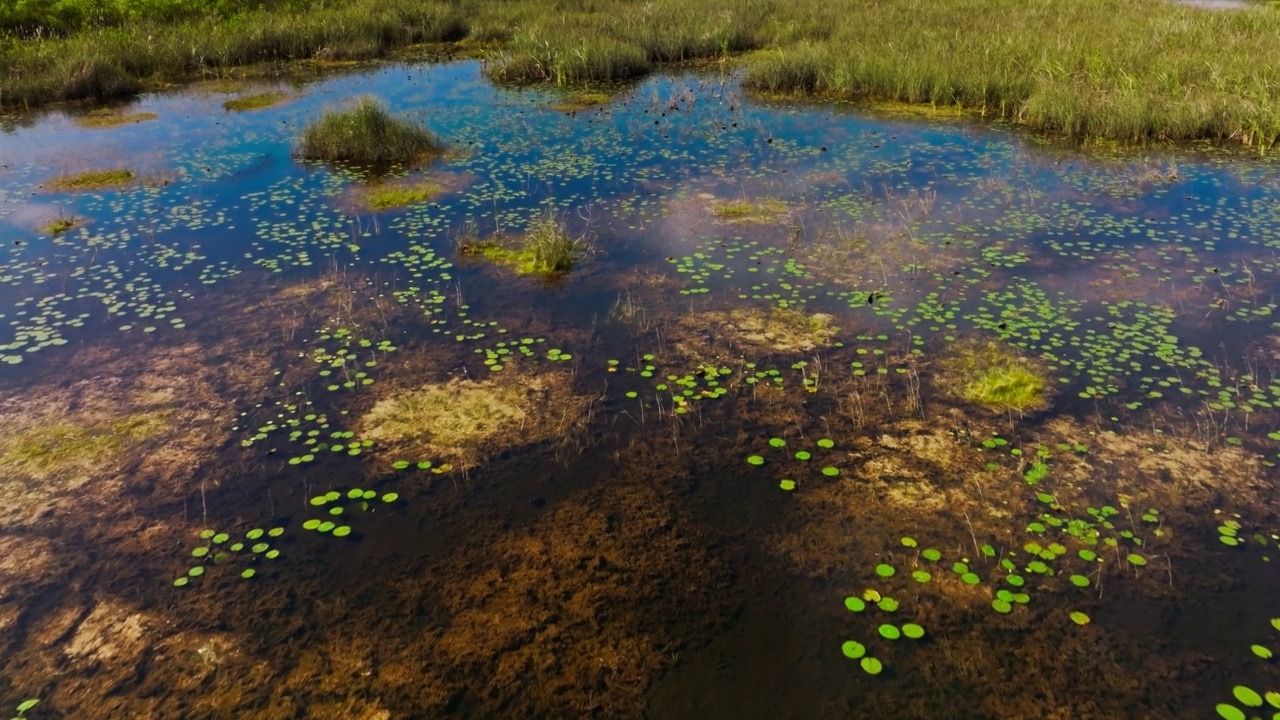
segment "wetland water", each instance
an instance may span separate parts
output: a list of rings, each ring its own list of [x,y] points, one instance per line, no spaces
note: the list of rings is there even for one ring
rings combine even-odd
[[[141,99],[116,114],[144,114],[115,127],[98,115],[6,118],[0,141],[0,502],[0,700],[41,699],[25,717],[231,718],[626,717],[1162,718],[1271,717],[1280,704],[1277,526],[1280,190],[1274,162],[1206,147],[1136,152],[1059,147],[994,125],[840,106],[773,104],[746,97],[731,76],[690,72],[654,77],[593,105],[560,93],[494,88],[476,63],[382,66],[277,89],[207,85]],[[372,177],[290,158],[300,127],[362,93],[429,127],[452,148],[444,160],[377,181],[431,195],[404,208],[361,210]],[[455,251],[458,238],[517,232],[550,211],[594,249],[568,276],[545,281]],[[1024,412],[992,410],[964,398],[996,348],[1048,378],[1044,403]],[[54,191],[56,177],[122,167],[134,176],[116,189]],[[224,100],[265,89],[283,92],[282,103],[249,112],[223,111]]]

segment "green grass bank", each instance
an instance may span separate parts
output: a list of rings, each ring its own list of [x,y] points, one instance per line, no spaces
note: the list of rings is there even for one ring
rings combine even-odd
[[[149,84],[198,75],[219,75],[239,66],[311,58],[334,60],[376,58],[410,44],[461,41],[489,56],[488,73],[499,82],[572,84],[639,77],[663,63],[728,56],[745,65],[745,82],[752,91],[795,97],[886,100],[930,104],[1010,120],[1047,133],[1131,141],[1213,139],[1269,148],[1280,136],[1280,11],[1264,3],[1247,10],[1215,11],[1183,6],[1167,0],[787,0],[657,0],[640,4],[623,0],[408,0],[282,1],[252,10],[244,0],[221,0],[209,7],[187,0],[19,0],[13,9],[0,9],[0,106],[30,107],[52,101],[125,95]]]

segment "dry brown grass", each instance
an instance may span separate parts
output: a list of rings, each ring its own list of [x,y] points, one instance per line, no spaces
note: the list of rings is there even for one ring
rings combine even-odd
[[[158,115],[152,112],[124,113],[109,108],[96,110],[75,119],[76,125],[86,128],[109,128],[132,124],[156,119]]]
[[[387,444],[396,452],[424,459],[444,459],[466,466],[473,465],[497,451],[565,437],[584,420],[592,398],[573,393],[570,376],[563,374],[520,376],[512,374],[496,379],[481,381],[455,379],[445,383],[428,384],[406,391],[397,391],[377,403],[361,420],[362,436]]]

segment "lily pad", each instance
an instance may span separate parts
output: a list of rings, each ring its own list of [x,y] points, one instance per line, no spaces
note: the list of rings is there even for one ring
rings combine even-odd
[[[842,647],[842,651],[845,656],[851,659],[859,659],[865,656],[866,652],[865,646],[853,640],[850,640],[843,643]]]

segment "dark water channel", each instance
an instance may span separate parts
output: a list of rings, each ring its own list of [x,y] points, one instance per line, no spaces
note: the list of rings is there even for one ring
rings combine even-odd
[[[746,96],[732,75],[680,71],[598,94],[493,87],[476,62],[380,66],[265,87],[210,82],[114,108],[4,118],[0,141],[0,484],[0,702],[41,699],[24,718],[833,717],[956,718],[1268,718],[1280,712],[1277,528],[1280,177],[1271,158],[1210,146],[1136,149],[1059,144],[975,119],[901,108],[781,103]],[[298,162],[290,154],[302,126],[362,94],[432,129],[451,149],[442,160],[385,175]],[[591,248],[570,274],[541,279],[457,250],[458,242],[496,237],[510,241],[547,216]],[[1044,378],[1041,401],[1021,410],[984,407],[970,388],[1004,361]],[[109,168],[132,172],[120,187],[57,190],[57,179]],[[226,100],[272,90],[281,101],[256,111],[224,110]],[[407,206],[371,209],[371,194],[390,187],[421,194]]]

